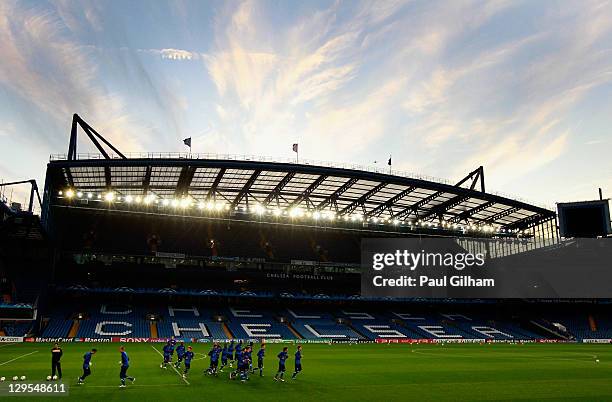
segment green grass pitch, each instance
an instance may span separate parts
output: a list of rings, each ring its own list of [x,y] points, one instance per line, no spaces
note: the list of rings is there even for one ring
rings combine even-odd
[[[59,399],[66,401],[153,401],[230,400],[341,401],[405,400],[424,401],[544,400],[591,401],[612,400],[612,347],[608,345],[561,344],[491,345],[460,345],[304,344],[303,372],[294,382],[289,378],[294,363],[289,359],[285,383],[275,383],[273,377],[277,364],[275,356],[282,349],[282,344],[268,344],[264,378],[252,374],[249,383],[228,380],[228,369],[217,378],[204,375],[203,370],[208,367],[208,359],[203,356],[210,349],[210,344],[193,344],[196,357],[186,384],[172,368],[164,370],[159,367],[161,344],[125,344],[131,360],[129,374],[136,377],[136,382],[123,389],[119,388],[119,344],[75,344],[63,344],[64,354],[62,361],[64,380],[70,387],[70,395]],[[14,375],[27,375],[26,382],[44,380],[50,373],[50,344],[25,344],[0,344],[0,375],[8,378],[1,386],[5,388]],[[75,385],[77,376],[81,374],[82,355],[91,347],[98,348],[91,375],[83,386]],[[14,400],[42,400],[38,397],[22,397]],[[291,358],[296,347],[289,345]]]

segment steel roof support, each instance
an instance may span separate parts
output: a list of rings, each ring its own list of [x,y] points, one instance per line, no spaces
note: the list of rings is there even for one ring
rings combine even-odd
[[[216,177],[209,190],[206,198],[208,199],[212,198],[216,198],[216,193],[218,186],[222,179],[226,171],[226,169],[225,168],[221,168],[218,173]]]
[[[521,208],[513,207],[500,212],[493,215],[487,218],[478,220],[479,222],[490,223],[494,223],[499,219],[506,217],[519,210]]]
[[[305,199],[307,204],[310,202],[309,197],[319,186],[328,176],[326,175],[320,175],[317,179],[310,184],[304,191],[303,193],[298,196],[290,203],[289,207],[297,205]]]
[[[378,216],[387,209],[391,210],[393,204],[397,202],[407,195],[414,191],[417,187],[411,186],[404,190],[394,196],[382,204],[373,209],[370,213],[371,216]]]
[[[175,197],[179,197],[187,195],[192,180],[196,170],[196,168],[192,166],[184,166],[181,171],[177,184],[175,191]]]
[[[351,178],[341,186],[333,193],[330,195],[317,206],[317,209],[323,209],[331,204],[333,205],[337,211],[337,201],[340,196],[345,192],[354,184],[358,181],[358,178]]]
[[[269,204],[272,200],[276,199],[278,203],[278,200],[279,196],[284,188],[294,176],[296,172],[288,172],[283,178],[275,187],[271,193],[265,198],[264,203],[265,204]]]
[[[150,185],[152,171],[152,167],[150,166],[146,166],[145,176],[143,180],[143,194],[145,197],[148,193]]]
[[[251,187],[261,173],[261,170],[255,170],[247,181],[237,195],[232,203],[232,206],[235,207],[240,203],[245,196],[248,196],[249,191]],[[248,198],[247,200],[247,205],[248,203]]]
[[[107,140],[94,129],[77,114],[74,114],[72,123],[68,154],[68,160],[77,160],[77,144],[78,126],[80,126],[103,156],[107,159],[112,159],[102,146],[98,140],[99,139],[101,141],[121,158],[126,159],[124,155]]]
[[[482,174],[474,173],[472,179],[478,178],[472,189],[416,178],[395,176],[375,172],[361,171],[339,168],[308,165],[298,165],[285,163],[238,160],[205,159],[193,160],[141,158],[143,159],[91,159],[77,160],[51,160],[48,165],[48,170],[62,172],[57,175],[48,175],[53,181],[48,188],[56,189],[67,185],[69,169],[74,168],[111,167],[131,168],[136,167],[144,167],[181,168],[186,165],[202,168],[230,169],[256,171],[293,172],[297,175],[303,174],[315,177],[314,181],[304,190],[291,194],[295,199],[289,203],[291,207],[305,202],[310,209],[315,206],[312,201],[315,197],[319,200],[325,200],[325,205],[333,205],[333,201],[337,202],[341,199],[349,199],[345,204],[353,203],[359,196],[347,198],[345,194],[337,199],[317,192],[329,177],[350,178],[356,180],[365,180],[390,185],[401,186],[409,192],[422,189],[434,194],[450,193],[452,198],[459,196],[485,200],[484,207],[476,207],[476,210],[496,205],[508,208],[518,208],[546,218],[556,215],[554,211],[518,200],[477,191],[479,182],[482,178]],[[368,215],[373,216],[389,210],[392,217],[404,212],[405,206],[396,205],[407,194],[398,194],[370,211]],[[455,222],[462,219],[468,219],[478,212],[469,210],[450,218]],[[99,187],[93,183],[80,183],[85,189]],[[271,190],[262,191],[261,200],[265,199]],[[234,194],[238,193],[239,189],[225,189]],[[418,213],[427,213],[429,207],[424,210],[421,206]],[[279,197],[288,195],[285,187]],[[162,187],[150,186],[152,191]],[[211,186],[205,186],[204,190],[209,192]],[[211,195],[216,193],[211,191]]]
[[[16,181],[14,182],[0,183],[0,187],[11,186],[23,184],[30,184],[31,188],[30,190],[30,194],[28,206],[28,212],[33,212],[33,203],[35,198],[34,195],[35,195],[42,209],[42,202],[38,188],[36,180],[31,179],[29,180]]]
[[[363,195],[358,199],[353,202],[337,213],[342,214],[349,214],[353,212],[357,207],[362,206],[365,213],[365,202],[372,196],[378,192],[385,187],[388,183],[381,182],[376,186]]]
[[[458,195],[441,204],[438,205],[428,211],[423,215],[419,218],[424,220],[433,215],[437,215],[440,219],[444,213],[453,208],[457,206],[471,197],[466,196]]]
[[[466,220],[471,217],[471,216],[488,208],[495,204],[495,202],[489,201],[476,207],[462,212],[454,217],[451,218],[447,221],[450,223],[457,223],[463,220]]]
[[[419,219],[425,219],[435,213],[439,213],[439,211],[433,212],[431,211],[439,206],[436,206],[427,212],[422,216],[418,216],[418,209],[427,204],[444,193],[444,191],[438,191],[429,195],[429,196],[406,208],[392,217],[395,218],[403,218],[407,216],[413,211]],[[484,176],[484,169],[482,165],[478,168],[471,172],[457,183],[454,187],[461,188],[461,185],[469,180],[473,180],[470,186],[470,190],[473,190],[479,181],[481,185],[481,192],[485,193]],[[456,201],[454,198],[446,202]],[[438,205],[441,206],[446,203]]]
[[[503,228],[510,230],[516,229],[519,230],[523,230],[538,224],[543,221],[547,219],[551,219],[551,217],[539,214],[535,214],[533,215],[519,220],[507,225],[502,225]]]

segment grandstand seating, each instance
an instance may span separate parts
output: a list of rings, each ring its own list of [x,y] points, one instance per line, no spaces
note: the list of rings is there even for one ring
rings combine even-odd
[[[612,338],[612,318],[606,314],[595,314],[592,316],[596,327],[592,329],[589,320],[589,315],[585,312],[569,312],[554,314],[550,313],[546,314],[545,319],[550,323],[559,323],[566,327],[568,332],[573,335],[579,340],[588,338],[597,339],[608,339]]]
[[[225,339],[231,337],[241,339],[255,338],[304,339],[375,339],[380,338],[441,339],[523,340],[555,337],[553,333],[529,324],[533,317],[520,321],[495,313],[488,314],[484,308],[473,312],[450,313],[442,308],[416,307],[412,306],[409,313],[402,309],[391,305],[385,308],[333,307],[329,304],[302,306],[259,306],[257,301],[245,304],[243,299],[241,304],[228,308],[226,303],[195,306],[168,302],[155,304],[141,303],[123,304],[64,303],[54,307],[51,314],[43,314],[44,322],[49,322],[40,335],[44,337],[67,337],[72,326],[75,313],[83,313],[83,319],[79,320],[78,330],[74,336],[82,338],[101,338],[117,336],[152,338],[151,321],[147,318],[149,314],[155,314],[156,336],[163,338],[172,336],[192,338]],[[612,338],[612,321],[606,314],[593,314],[598,327],[595,331],[590,328],[587,314],[569,312],[543,316],[542,322],[557,322],[566,326],[569,332],[579,338]],[[23,335],[32,325],[4,325],[7,335]]]
[[[68,320],[57,317],[54,319],[50,320],[48,324],[44,329],[41,335],[43,337],[47,337],[60,338],[67,337],[68,333],[72,326],[74,321],[72,320]]]
[[[33,325],[33,321],[8,321],[2,323],[2,328],[6,336],[24,336],[29,333]]]

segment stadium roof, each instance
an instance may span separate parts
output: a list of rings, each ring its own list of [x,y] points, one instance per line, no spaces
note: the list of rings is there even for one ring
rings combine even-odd
[[[445,222],[449,224],[469,223],[495,225],[505,229],[524,229],[556,217],[553,211],[515,199],[485,192],[483,168],[476,169],[455,185],[421,177],[384,173],[379,170],[360,170],[352,167],[305,163],[294,163],[266,160],[242,159],[208,155],[182,155],[187,157],[171,157],[167,154],[148,154],[129,159],[113,147],[114,153],[108,154],[96,143],[102,155],[80,155],[76,153],[76,138],[72,138],[68,155],[53,156],[48,165],[46,189],[54,194],[67,188],[96,197],[111,191],[117,196],[116,200],[150,197],[156,200],[187,200],[191,203],[222,203],[231,209],[249,209],[256,206],[284,211],[297,208],[307,211],[332,211],[336,216],[359,215],[367,219]],[[74,123],[72,136],[76,137]],[[100,136],[87,125],[94,135]]]

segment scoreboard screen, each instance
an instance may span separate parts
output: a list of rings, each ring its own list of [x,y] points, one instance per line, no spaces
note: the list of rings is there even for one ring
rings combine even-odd
[[[610,222],[610,214],[608,200],[591,201],[568,203],[560,203],[557,205],[559,218],[560,232],[562,237],[578,237],[591,238],[595,237],[606,236],[612,233]]]

